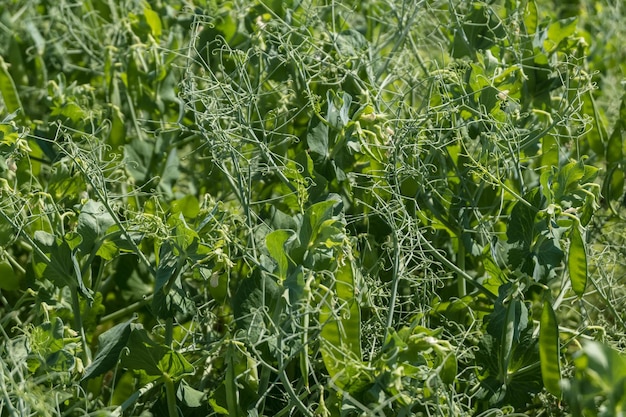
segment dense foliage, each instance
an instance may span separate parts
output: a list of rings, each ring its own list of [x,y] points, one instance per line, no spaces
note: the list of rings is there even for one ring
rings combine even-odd
[[[340,1],[94,0],[84,1],[4,0],[0,12],[0,416],[100,416],[378,416],[617,415],[624,410],[626,374],[624,304],[626,105],[624,93],[623,1],[586,2],[395,0]]]

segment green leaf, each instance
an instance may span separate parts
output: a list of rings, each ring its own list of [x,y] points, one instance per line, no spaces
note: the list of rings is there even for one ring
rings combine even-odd
[[[327,116],[327,120],[334,128],[339,129],[347,125],[350,120],[349,114],[350,108],[352,101],[352,97],[348,93],[344,92],[341,101],[341,108],[336,108],[334,100],[336,96],[330,89],[327,93],[327,101],[328,105]]]
[[[559,144],[555,136],[547,134],[542,139],[542,150],[541,163],[545,170],[549,170],[553,167],[559,167]]]
[[[337,228],[335,226],[335,222],[339,221],[338,217],[333,215],[334,209],[341,204],[340,198],[336,195],[330,195],[327,200],[315,204],[308,208],[304,214],[301,227],[299,233],[299,239],[300,243],[299,247],[291,251],[292,260],[297,264],[301,264],[305,263],[304,266],[312,266],[306,264],[307,259],[310,262],[315,254],[311,253],[312,249],[322,244],[326,244],[326,237],[329,236],[327,228],[332,228],[333,232],[329,235],[336,235]],[[318,236],[321,236],[324,242],[318,242]],[[304,255],[308,255],[306,260]]]
[[[194,219],[198,215],[200,211],[200,207],[198,199],[192,195],[187,195],[182,198],[172,201],[170,208],[172,214],[176,215],[180,213],[186,218],[190,219]]]
[[[307,134],[307,142],[310,152],[318,156],[313,159],[317,162],[321,162],[326,160],[330,157],[329,140],[329,127],[319,119],[315,119],[311,123],[311,125]]]
[[[133,140],[124,146],[124,166],[136,181],[142,184],[148,179],[150,173],[149,171],[152,164],[151,160],[155,151],[155,146],[153,142],[137,139],[139,140]]]
[[[256,343],[263,337],[267,337],[267,333],[274,323],[264,324],[267,317],[265,309],[272,311],[276,308],[276,304],[282,301],[281,292],[284,290],[267,274],[256,271],[252,275],[241,282],[237,291],[231,299],[233,315],[237,323],[238,328],[247,329],[248,334],[248,338],[252,343]],[[275,340],[275,336],[271,337]]]
[[[194,408],[200,407],[204,405],[206,400],[206,395],[203,391],[199,391],[193,388],[186,383],[185,380],[182,380],[179,385],[177,391],[177,399],[187,406],[187,407]]]
[[[130,370],[144,371],[146,375],[156,378],[161,376],[163,372],[158,364],[168,351],[167,347],[155,343],[149,336],[145,329],[141,325],[133,326],[127,345],[129,350],[127,354],[122,356],[121,365]]]
[[[288,298],[287,300],[289,305],[295,305],[301,300],[304,293],[305,285],[303,270],[302,266],[299,265],[288,275],[284,282],[284,286],[288,293]]]
[[[177,270],[181,261],[180,257],[175,254],[173,246],[169,240],[163,243],[160,248],[155,280],[155,293],[159,291],[165,287],[171,279],[175,279],[177,274]]]
[[[289,267],[288,258],[285,249],[285,243],[293,236],[293,232],[286,230],[277,230],[270,233],[266,236],[266,245],[269,253],[277,263],[278,269],[278,275],[281,280],[285,280],[287,277],[288,265]]]
[[[160,18],[158,13],[153,10],[149,7],[144,7],[144,14],[146,21],[150,27],[153,36],[158,39],[161,35],[162,31],[162,27]]]
[[[568,255],[568,269],[573,291],[577,294],[578,297],[582,297],[586,288],[587,278],[587,259],[585,245],[582,237],[577,225],[575,223],[570,230],[570,245]]]
[[[363,50],[367,49],[368,43],[367,39],[358,31],[353,29],[349,29],[343,31],[336,35],[334,42],[336,48],[340,55],[344,57],[355,58],[361,55]]]
[[[107,229],[114,224],[114,220],[101,202],[92,200],[88,200],[81,209],[78,217],[77,232],[82,236],[82,242],[79,247],[82,253],[89,254],[97,240],[105,236]]]
[[[556,201],[559,201],[575,190],[579,187],[579,182],[585,177],[585,167],[583,161],[573,161],[560,168],[556,177],[552,185],[553,194]]]
[[[343,260],[344,264],[335,272],[335,292],[337,299],[342,307],[342,312],[340,316],[342,320],[343,331],[342,335],[343,337],[342,341],[357,358],[361,358],[361,314],[359,305],[355,295],[354,266],[350,260]]]
[[[574,364],[576,369],[574,377],[565,381],[563,396],[572,410],[577,411],[572,415],[579,416],[596,415],[604,417],[621,416],[624,412],[624,401],[626,397],[624,389],[626,385],[626,359],[621,352],[609,346],[595,341],[583,340],[583,349],[575,354]]]
[[[454,352],[448,352],[445,356],[441,365],[440,369],[439,374],[442,380],[446,384],[453,384],[457,380],[458,376],[458,365],[457,358]]]
[[[560,380],[561,380],[560,359],[559,333],[556,315],[550,303],[545,301],[540,321],[539,348],[542,376],[545,388],[555,396],[560,397],[561,393]]]
[[[526,33],[530,35],[534,34],[536,32],[538,19],[537,6],[535,0],[530,0],[526,3],[526,7],[524,11],[524,23],[526,27]]]
[[[490,48],[500,39],[506,36],[502,21],[491,8],[478,2],[474,2],[471,9],[464,17],[465,20],[460,27],[455,28],[454,32],[453,49],[452,54],[454,58],[461,58],[464,56],[473,56],[478,50],[486,50]]]
[[[543,208],[544,203],[542,194],[535,189],[523,197],[534,207],[530,207],[520,202],[516,203],[511,212],[509,224],[507,228],[507,235],[509,243],[515,243],[519,242],[524,244],[524,246],[530,246],[534,239],[534,229],[536,213]]]
[[[499,350],[498,355],[500,361],[498,364],[498,372],[502,378],[506,378],[514,348],[519,341],[522,333],[527,329],[529,323],[528,318],[528,310],[525,304],[518,297],[516,299],[518,288],[509,282],[502,285],[498,288],[498,297],[494,305],[494,311],[487,316],[487,332],[498,341]]]
[[[82,109],[82,107],[73,101],[68,101],[60,105],[52,108],[51,115],[58,116],[62,116],[76,123],[87,118],[88,114]]]
[[[93,361],[85,370],[85,374],[82,378],[82,380],[93,378],[102,374],[113,368],[118,362],[123,348],[127,345],[131,332],[131,324],[134,320],[134,318],[122,323],[118,324],[100,335],[98,338],[98,351]]]
[[[170,151],[166,160],[163,164],[161,168],[162,171],[158,186],[160,190],[164,191],[167,196],[173,196],[173,187],[180,176],[180,169],[179,171],[180,161],[176,147]]]
[[[35,240],[42,244],[42,251],[48,254],[49,262],[39,258],[35,253],[36,264],[44,265],[43,266],[42,273],[42,277],[51,281],[56,285],[60,287],[68,286],[72,290],[78,290],[81,295],[89,300],[93,300],[92,293],[85,285],[79,275],[80,270],[80,266],[76,257],[76,250],[71,248],[69,243],[64,239],[55,239],[54,235],[39,230],[35,234]]]
[[[182,376],[190,374],[194,372],[194,368],[181,353],[171,349],[168,349],[160,359],[158,363],[158,366],[161,372],[176,380],[182,377]]]
[[[547,35],[547,39],[544,43],[544,46],[547,51],[550,51],[556,48],[562,40],[573,34],[576,30],[577,20],[576,16],[571,18],[563,19],[555,22],[551,24],[548,28]]]

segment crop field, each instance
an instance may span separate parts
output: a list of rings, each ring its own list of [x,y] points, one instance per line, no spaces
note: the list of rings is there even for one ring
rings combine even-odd
[[[626,412],[626,4],[623,0],[497,0],[489,1],[437,0],[1,0],[0,5],[0,417],[46,416],[239,417],[623,416]]]

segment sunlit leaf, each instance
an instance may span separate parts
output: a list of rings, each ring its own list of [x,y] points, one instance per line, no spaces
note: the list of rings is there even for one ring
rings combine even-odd
[[[161,36],[162,30],[161,20],[159,14],[150,8],[148,7],[144,7],[144,15],[147,22],[150,27],[152,34],[155,38],[159,38]]]
[[[89,253],[93,247],[96,241],[104,236],[108,228],[114,224],[114,220],[107,210],[103,203],[89,199],[83,206],[80,211],[78,218],[77,232],[82,236],[82,241],[80,248],[83,253]]]
[[[172,214],[176,214],[181,213],[187,218],[193,219],[197,216],[200,210],[200,206],[198,200],[195,196],[191,195],[187,195],[182,198],[172,201],[170,208],[172,213]]]
[[[538,22],[538,17],[536,1],[534,0],[530,0],[526,3],[526,7],[524,11],[524,21],[526,28],[527,34],[534,34],[536,30]]]
[[[546,50],[551,50],[557,47],[560,42],[564,39],[573,34],[576,30],[577,19],[574,16],[573,18],[563,19],[555,22],[551,24],[548,28],[547,39],[544,43]]]
[[[14,113],[23,107],[14,81],[9,72],[8,67],[2,56],[0,56],[0,95],[1,95],[6,108],[9,113]]]
[[[288,262],[288,258],[285,249],[285,244],[289,238],[294,234],[287,230],[276,230],[266,236],[266,243],[268,251],[272,257],[277,262],[278,270],[278,276],[283,280],[287,278]]]

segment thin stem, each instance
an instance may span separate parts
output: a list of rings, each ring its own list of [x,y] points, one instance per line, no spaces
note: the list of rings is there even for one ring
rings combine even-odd
[[[479,283],[471,276],[466,272],[439,252],[430,242],[427,238],[420,234],[421,241],[429,250],[435,258],[457,273],[459,277],[463,278],[467,282],[468,282],[477,289],[489,298],[490,300],[495,301],[497,297],[490,291]]]
[[[166,390],[166,396],[168,412],[169,417],[179,417],[179,414],[177,410],[176,401],[176,395],[174,383],[170,376],[164,373],[163,377],[164,383]]]
[[[153,297],[153,294],[150,294],[143,299],[107,315],[103,316],[100,321],[102,323],[109,321],[116,321],[133,313],[150,303]]]
[[[385,335],[383,340],[387,340],[388,333],[393,323],[393,317],[395,313],[395,308],[399,283],[400,279],[399,275],[400,265],[400,251],[397,233],[394,229],[393,237],[394,253],[394,263],[393,268],[392,287],[386,324]]]
[[[72,307],[74,315],[74,323],[75,329],[79,332],[84,353],[85,365],[87,366],[92,363],[91,351],[88,345],[84,329],[82,322],[82,317],[80,309],[80,301],[78,297],[78,292],[75,290],[71,290],[72,303]]]
[[[165,324],[165,333],[164,337],[165,339],[165,343],[168,347],[172,348],[173,338],[173,317],[169,315],[166,319]]]
[[[460,236],[457,239],[458,248],[457,251],[457,259],[456,261],[459,269],[465,271],[465,247],[463,242]],[[458,297],[463,298],[467,294],[466,281],[464,277],[460,274],[457,274],[457,280]]]

